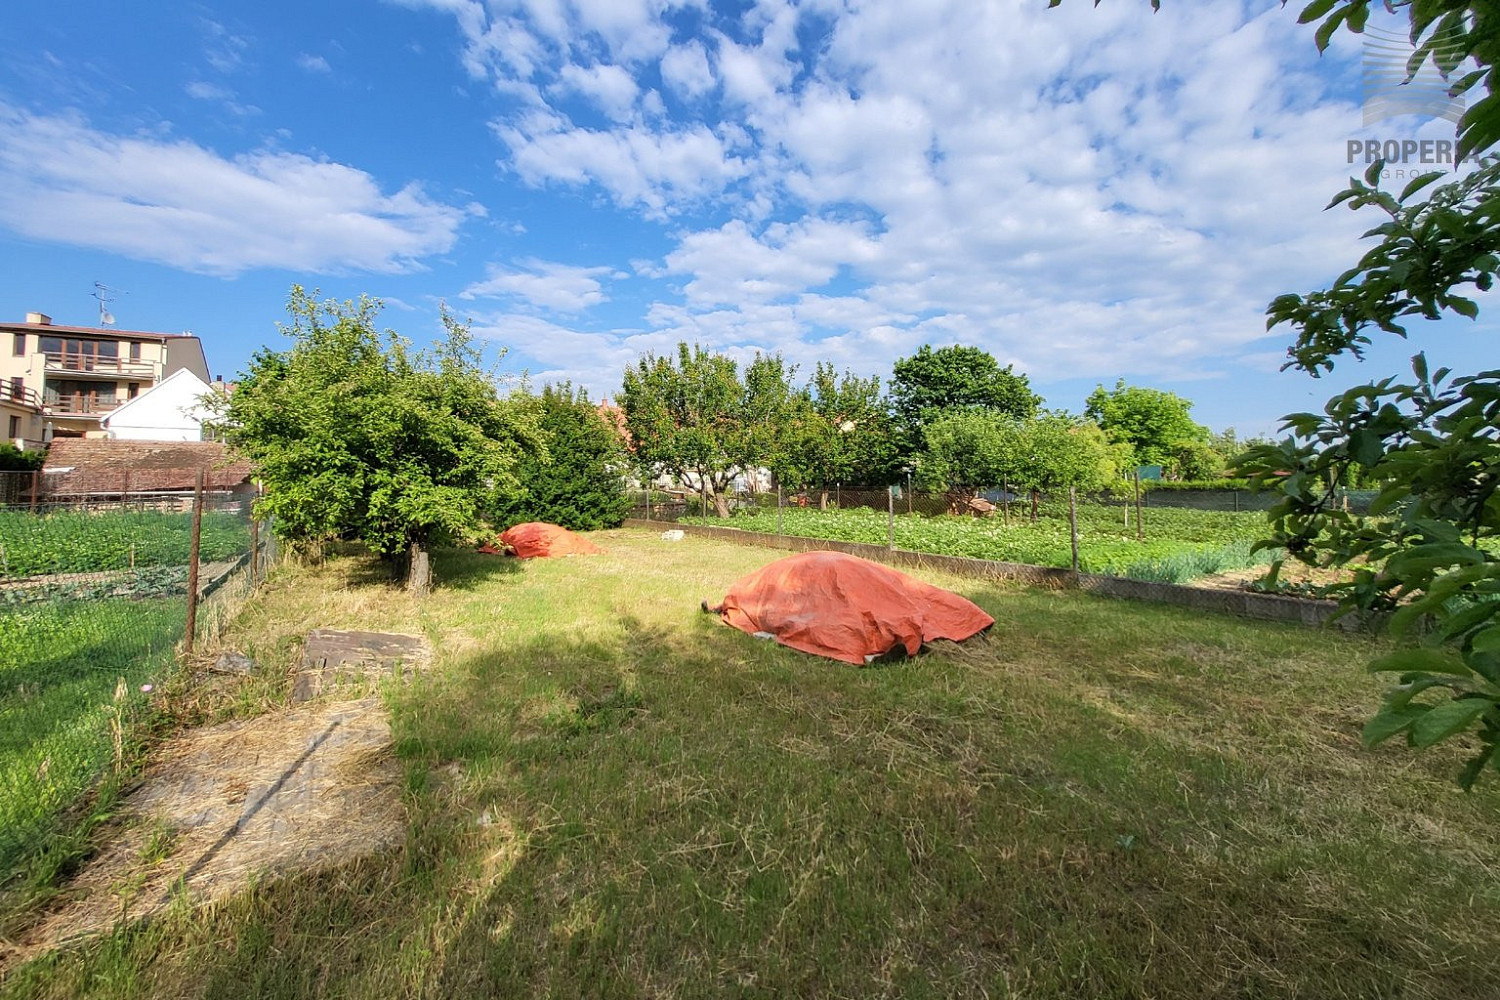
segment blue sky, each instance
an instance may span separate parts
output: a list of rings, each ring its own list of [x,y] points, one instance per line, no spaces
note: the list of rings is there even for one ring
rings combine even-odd
[[[1452,136],[1452,124],[1409,116],[1366,127],[1361,119],[1360,42],[1345,36],[1320,59],[1293,3],[1170,2],[1154,16],[1146,3],[975,3],[971,0],[399,0],[395,2],[134,4],[9,0],[0,16],[0,317],[41,310],[62,324],[95,324],[94,281],[118,290],[110,307],[122,328],[200,334],[214,372],[233,378],[259,346],[283,347],[276,325],[293,282],[342,298],[368,293],[387,301],[384,323],[421,342],[437,332],[440,300],[509,353],[504,370],[614,393],[626,363],[685,340],[746,357],[777,350],[809,372],[817,360],[880,376],[923,343],[977,344],[1028,373],[1050,406],[1080,410],[1091,387],[1120,378],[1185,394],[1203,423],[1269,432],[1284,412],[1317,406],[1343,384],[1398,372],[1415,347],[1459,369],[1494,363],[1493,320],[1416,327],[1412,343],[1386,338],[1363,366],[1347,363],[1323,381],[1278,371],[1289,334],[1264,331],[1264,305],[1278,293],[1319,287],[1357,259],[1365,218],[1322,208],[1349,176],[1348,139]]]

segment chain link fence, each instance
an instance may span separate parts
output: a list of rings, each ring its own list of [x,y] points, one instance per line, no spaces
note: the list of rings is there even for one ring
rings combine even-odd
[[[141,490],[138,471],[135,490],[113,488],[94,474],[87,494],[69,487],[67,474],[0,473],[0,878],[54,830],[59,817],[89,793],[100,777],[122,761],[135,723],[150,713],[151,693],[183,652],[214,638],[279,557],[270,530],[252,519],[251,494],[241,485],[215,481],[212,469],[158,470],[151,477],[157,488]]]
[[[885,511],[891,501],[885,488],[848,488],[836,485],[823,489],[767,491],[756,494],[740,492],[728,498],[731,511],[784,508],[845,510],[863,508]],[[1265,512],[1279,500],[1278,492],[1225,489],[1179,489],[1155,487],[1142,489],[1139,499],[1141,509],[1176,509],[1234,513]],[[1011,512],[1021,510],[1029,516],[1030,494],[1015,488],[996,488],[979,493],[977,505],[944,493],[905,489],[898,485],[894,491],[894,512],[930,516],[963,513],[985,516],[1002,516],[1002,509],[1009,503]],[[630,518],[669,521],[688,516],[715,516],[714,506],[699,493],[688,489],[654,489],[648,494],[640,489],[630,493]],[[1378,490],[1337,489],[1332,502],[1345,512],[1367,515]],[[1078,496],[1081,503],[1118,507],[1135,507],[1137,499],[1129,485]],[[1057,502],[1056,498],[1040,493],[1038,503]]]

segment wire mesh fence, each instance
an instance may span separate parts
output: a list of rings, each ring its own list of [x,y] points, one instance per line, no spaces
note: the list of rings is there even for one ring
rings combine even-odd
[[[1020,510],[1028,516],[1033,495],[1017,487],[1000,486],[971,496],[909,489],[898,485],[891,492],[884,488],[846,488],[837,484],[826,488],[735,493],[727,502],[731,512],[784,508],[826,510],[868,509],[886,511],[893,492],[895,513],[930,515],[963,514],[978,516],[1002,516]],[[1129,484],[1079,496],[1080,502],[1099,506],[1122,507],[1167,510],[1175,509],[1230,513],[1264,513],[1280,499],[1278,492],[1241,489],[1206,489],[1144,488],[1138,498]],[[655,489],[649,492],[638,490],[631,492],[631,518],[672,521],[682,517],[715,516],[715,506],[698,492],[688,489]],[[1378,490],[1335,489],[1330,503],[1349,513],[1367,515]],[[1036,495],[1039,505],[1049,500],[1046,493]]]
[[[156,470],[158,482],[172,485],[152,493],[94,490],[86,495],[36,487],[45,480],[31,472],[0,477],[0,595],[0,879],[123,755],[135,721],[149,711],[150,694],[183,650],[216,635],[278,557],[270,530],[252,520],[251,496],[232,488],[216,488],[211,474],[190,470]]]

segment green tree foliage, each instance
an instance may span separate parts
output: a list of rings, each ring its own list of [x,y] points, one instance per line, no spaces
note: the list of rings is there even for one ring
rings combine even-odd
[[[1346,610],[1387,611],[1401,647],[1370,665],[1400,678],[1363,734],[1370,745],[1399,734],[1421,748],[1472,731],[1479,748],[1459,777],[1467,788],[1491,765],[1500,765],[1500,544],[1500,369],[1465,375],[1428,371],[1424,356],[1415,356],[1410,380],[1386,379],[1357,387],[1330,400],[1321,412],[1286,417],[1287,440],[1254,448],[1239,462],[1240,470],[1282,495],[1270,512],[1273,544],[1305,563],[1354,567],[1354,581],[1341,590]],[[1491,156],[1448,176],[1436,171],[1410,181],[1394,194],[1381,188],[1384,164],[1377,163],[1331,202],[1374,214],[1378,221],[1365,235],[1378,241],[1326,290],[1280,296],[1268,308],[1268,326],[1288,325],[1296,332],[1289,365],[1320,375],[1346,353],[1360,358],[1373,329],[1406,337],[1408,318],[1476,317],[1478,308],[1466,289],[1490,290],[1500,265],[1500,161]],[[1481,90],[1484,96],[1467,110],[1457,131],[1461,155],[1486,155],[1500,137],[1496,58],[1500,53],[1500,20],[1491,4],[1417,0],[1405,4],[1417,50],[1408,71],[1431,58],[1444,73],[1454,73],[1470,58],[1479,67],[1454,79],[1453,93]],[[1320,21],[1316,41],[1322,49],[1341,26],[1359,32],[1370,3],[1317,0],[1302,11],[1303,22]],[[1370,517],[1350,516],[1323,485],[1347,485],[1358,475],[1380,486]]]
[[[1185,440],[1174,443],[1169,450],[1168,472],[1172,479],[1183,481],[1205,481],[1223,478],[1226,468],[1226,462],[1222,455],[1207,442]]]
[[[920,447],[922,425],[949,411],[968,409],[985,410],[1022,420],[1035,416],[1041,403],[1041,398],[1031,391],[1027,375],[1013,371],[1013,366],[1000,367],[992,355],[977,347],[954,345],[933,350],[930,345],[923,345],[913,356],[896,360],[890,387],[892,414],[898,428],[906,437],[909,449]]]
[[[831,364],[819,363],[809,383],[792,399],[783,420],[780,446],[773,467],[780,482],[795,488],[826,488],[832,484],[877,485],[890,481],[895,449],[890,421],[881,396],[879,378],[862,378],[846,371],[840,378]]]
[[[31,471],[41,468],[45,461],[46,453],[41,451],[27,451],[17,448],[12,442],[0,442],[0,472]]]
[[[547,443],[547,451],[527,450],[520,454],[514,472],[520,486],[519,492],[502,496],[491,517],[498,527],[530,521],[548,521],[573,530],[586,531],[619,526],[629,507],[623,475],[629,461],[620,428],[589,399],[586,392],[565,384],[545,387],[539,395],[512,393],[507,402],[529,416]]]
[[[1208,445],[1210,431],[1190,418],[1192,402],[1171,392],[1145,387],[1128,386],[1121,378],[1113,390],[1107,392],[1101,384],[1086,400],[1085,415],[1099,425],[1112,440],[1131,445],[1137,464],[1164,466],[1176,478],[1214,478],[1214,476],[1185,476],[1173,466],[1181,458],[1195,469],[1212,461],[1190,445]]]
[[[1054,413],[1019,421],[999,414],[976,411],[958,411],[936,418],[923,429],[925,446],[916,463],[918,481],[922,486],[946,492],[954,509],[962,509],[963,504],[984,489],[1004,485],[1037,493],[1074,487],[1084,490],[1101,489],[1117,477],[1119,452],[1096,425],[1065,414]]]
[[[790,379],[794,373],[778,356],[756,356],[742,378],[733,358],[681,342],[675,358],[648,354],[625,371],[620,399],[636,462],[651,476],[664,471],[696,489],[706,488],[720,516],[728,516],[726,493],[736,474],[780,462],[784,441],[780,424],[794,408]]]
[[[428,547],[470,537],[481,528],[483,514],[519,488],[513,469],[523,447],[539,447],[539,439],[523,414],[501,403],[466,327],[444,312],[447,337],[432,354],[416,353],[396,333],[375,328],[380,303],[363,297],[357,302],[320,301],[294,285],[288,305],[291,323],[282,330],[294,343],[287,351],[260,350],[220,413],[228,442],[254,462],[266,493],[257,503],[259,514],[273,518],[279,536],[304,546],[340,537],[361,539],[383,557],[417,570]],[[408,584],[422,591],[430,581],[413,571]]]
[[[962,510],[967,502],[984,490],[1007,483],[1020,484],[1018,474],[1022,432],[1020,422],[1011,416],[976,410],[959,410],[936,416],[923,427],[923,448],[914,462],[916,484],[922,487],[946,493],[952,511]]]

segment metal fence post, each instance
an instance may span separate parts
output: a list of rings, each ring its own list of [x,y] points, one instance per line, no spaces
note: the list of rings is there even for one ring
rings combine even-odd
[[[1072,568],[1075,575],[1079,570],[1079,548],[1077,522],[1077,508],[1076,487],[1070,486],[1069,491],[1069,515],[1072,562]]]
[[[189,653],[193,651],[197,615],[199,572],[201,524],[204,497],[205,477],[205,469],[199,468],[196,480],[193,507],[188,572],[188,588],[184,645],[184,651]]]
[[[252,516],[250,520],[250,557],[249,564],[251,589],[255,589],[259,568],[259,521]]]
[[[894,492],[893,487],[888,487],[887,491],[888,499],[888,547],[890,551],[895,551],[894,536]]]
[[[781,484],[778,481],[777,490],[777,536],[783,535],[783,493]]]
[[[1144,541],[1143,520],[1142,514],[1143,508],[1143,501],[1140,486],[1140,482],[1139,467],[1134,472],[1134,479],[1135,499],[1137,519],[1137,537],[1138,541]]]

